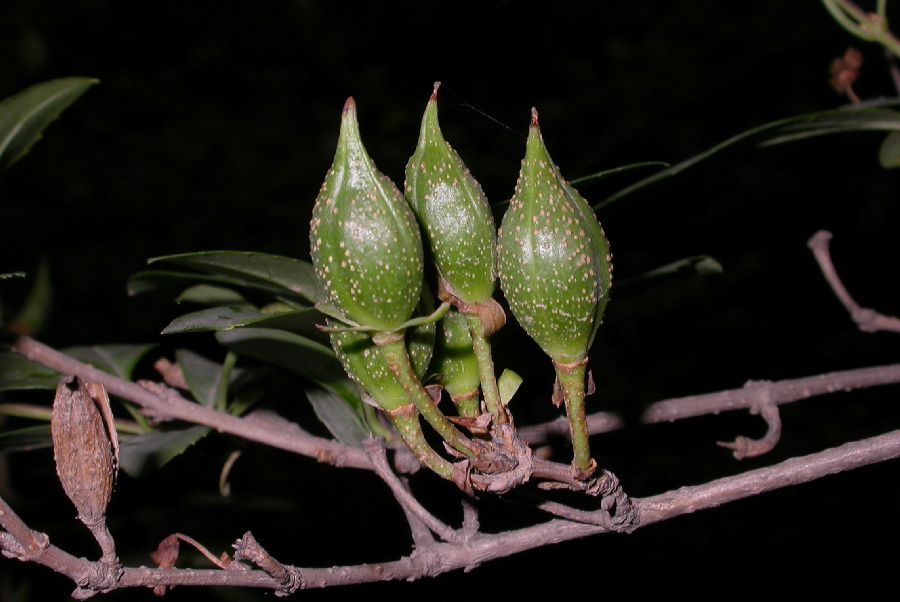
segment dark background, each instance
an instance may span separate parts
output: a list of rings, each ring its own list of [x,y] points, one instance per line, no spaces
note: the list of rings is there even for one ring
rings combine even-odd
[[[682,160],[744,129],[785,116],[833,107],[843,102],[827,85],[829,62],[855,43],[867,59],[857,91],[863,98],[894,94],[880,49],[851,41],[817,2],[645,2],[148,2],[7,0],[0,10],[0,97],[54,76],[85,75],[103,80],[65,113],[28,157],[0,178],[0,271],[34,270],[42,259],[50,263],[55,291],[54,313],[41,338],[54,345],[152,341],[179,309],[162,296],[127,298],[123,282],[152,256],[192,250],[241,249],[307,257],[310,209],[334,150],[341,105],[348,94],[356,97],[364,142],[381,169],[400,182],[433,80],[440,80],[443,130],[495,203],[508,198],[515,183],[531,106],[538,107],[549,150],[568,178],[640,160]],[[896,336],[859,334],[822,281],[805,242],[819,227],[833,230],[835,262],[855,298],[888,314],[900,312],[896,239],[898,174],[877,166],[878,134],[839,136],[767,149],[744,146],[600,212],[620,280],[698,252],[714,255],[726,269],[720,276],[681,280],[613,298],[591,356],[599,391],[589,407],[618,409],[632,419],[652,400],[741,386],[747,379],[776,379],[897,361]],[[302,595],[320,599],[338,595],[455,598],[467,594],[533,595],[539,584],[585,583],[590,596],[646,595],[663,586],[672,596],[739,597],[767,592],[775,580],[808,591],[842,582],[860,589],[892,586],[891,549],[900,533],[896,461],[679,519],[626,536],[605,536],[554,546],[416,584],[379,584]],[[313,566],[393,559],[409,550],[403,518],[375,477],[214,436],[145,481],[121,478],[109,515],[125,561],[140,565],[161,537],[180,529],[221,551],[248,528],[284,562]],[[746,415],[723,415],[595,437],[595,453],[633,495],[649,495],[898,428],[900,416],[895,387],[803,401],[783,410],[784,440],[770,456],[738,463],[712,443],[741,434],[762,435],[762,422]],[[55,481],[49,451],[13,457],[13,479],[20,512],[54,541],[79,554],[96,554]],[[498,363],[524,373],[536,397],[546,396],[551,374],[537,350],[510,327],[497,336]],[[71,585],[47,570],[1,561],[0,594],[63,599]],[[518,506],[488,502],[484,526],[501,530],[535,518]],[[453,492],[423,475],[416,486],[446,518],[456,520]],[[245,451],[233,474],[233,499],[219,499],[216,486],[220,464],[235,447]],[[181,590],[172,599],[262,599],[265,594]],[[581,188],[595,202],[636,178],[637,172]],[[518,400],[520,422],[552,416],[551,409]],[[196,336],[166,341],[167,348],[199,344],[211,357],[222,352]],[[16,306],[26,287],[5,286],[5,305]],[[118,592],[111,599],[151,599],[150,592]]]

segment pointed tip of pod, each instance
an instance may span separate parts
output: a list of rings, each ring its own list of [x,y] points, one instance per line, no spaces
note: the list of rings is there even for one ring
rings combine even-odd
[[[433,85],[433,90],[432,94],[430,98],[430,101],[436,101],[437,97],[438,91],[441,85],[441,81],[436,81]]]
[[[342,112],[338,147],[340,149],[342,145],[348,145],[361,144],[359,141],[359,125],[358,127],[356,104],[352,96],[345,101]]]
[[[538,117],[538,112],[536,108],[532,106],[531,111],[531,121],[530,128],[539,128]]]

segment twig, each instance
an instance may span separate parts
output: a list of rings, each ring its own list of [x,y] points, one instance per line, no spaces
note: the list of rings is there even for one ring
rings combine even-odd
[[[561,416],[551,421],[534,425],[519,427],[518,432],[522,440],[530,444],[535,444],[544,442],[551,437],[559,436],[564,437],[569,437],[569,422],[565,416]],[[620,415],[610,412],[597,412],[587,416],[588,431],[592,434],[598,434],[623,428],[624,423]]]
[[[846,444],[820,452],[787,460],[775,465],[716,480],[703,485],[682,488],[652,497],[635,500],[640,509],[641,527],[698,510],[716,507],[725,503],[790,486],[808,482],[826,476],[900,457],[900,429],[881,435]]]
[[[536,507],[549,514],[575,522],[599,526],[612,530],[613,528],[608,513],[601,511],[593,511],[577,509],[557,502],[544,500],[538,503]]]
[[[423,521],[404,505],[400,504],[402,510],[409,526],[413,544],[417,548],[419,548],[434,544],[436,540],[433,534]],[[404,477],[399,478],[405,489],[409,489],[408,479]]]
[[[813,376],[769,382],[763,381],[750,381],[742,388],[665,400],[650,404],[642,414],[641,421],[646,424],[675,421],[686,418],[742,409],[748,409],[768,402],[780,405],[820,395],[890,384],[900,383],[900,363],[852,370],[830,372]]]
[[[438,519],[426,510],[411,493],[403,485],[388,464],[383,444],[380,439],[369,438],[363,442],[364,448],[376,473],[388,486],[399,504],[411,513],[443,540],[447,542],[458,543],[464,541],[464,537]]]
[[[462,530],[465,535],[470,538],[478,534],[480,527],[479,512],[477,507],[470,498],[462,497],[461,502],[463,513]]]
[[[285,565],[275,559],[260,545],[252,534],[248,531],[234,543],[235,552],[234,557],[236,561],[246,560],[252,562],[268,574],[281,586],[279,590],[282,594],[291,594],[303,585],[302,578],[296,569]]]
[[[193,423],[210,426],[216,430],[316,459],[321,462],[339,466],[372,470],[371,462],[362,450],[310,435],[289,421],[256,419],[251,416],[240,418],[211,409],[189,401],[172,392],[164,399],[135,384],[98,370],[69,357],[29,337],[21,336],[14,341],[13,349],[28,358],[63,374],[76,374],[87,380],[102,382],[109,392],[156,412]],[[874,367],[832,372],[813,376],[769,382],[753,382],[742,388],[659,401],[648,406],[640,419],[644,423],[667,422],[726,411],[751,408],[768,399],[779,405],[830,393],[900,383],[900,363]],[[532,445],[543,442],[551,434],[568,432],[568,423],[563,416],[551,422],[520,428],[518,433]],[[587,416],[590,434],[597,434],[621,428],[624,423],[614,414],[602,412]]]
[[[811,481],[832,474],[900,457],[900,430],[885,434],[783,462],[770,467],[750,471],[697,486],[685,487],[656,496],[633,500],[639,522],[634,527],[641,527],[766,492]],[[306,589],[380,581],[408,580],[434,576],[458,569],[472,569],[485,562],[536,548],[610,531],[604,526],[555,519],[535,526],[471,539],[465,544],[437,543],[394,562],[325,568],[285,567]],[[266,588],[283,591],[285,586],[264,571],[226,571],[179,569],[155,569],[140,567],[124,569],[115,587],[154,587],[159,585],[234,586]],[[72,556],[49,544],[34,560],[74,579],[83,578],[94,570],[96,563]]]
[[[886,331],[900,332],[900,319],[895,317],[882,315],[875,310],[861,307],[851,296],[842,283],[832,263],[829,248],[829,242],[832,237],[832,233],[821,229],[809,239],[808,244],[826,280],[839,300],[856,323],[861,331],[868,332]]]
[[[21,560],[32,560],[37,557],[46,549],[49,541],[47,535],[31,530],[4,500],[0,497],[0,526],[14,538],[17,543],[22,554]]]
[[[737,436],[733,442],[717,442],[718,446],[733,450],[733,457],[738,460],[760,456],[774,449],[781,437],[781,420],[778,405],[767,401],[760,407],[751,407],[751,413],[760,415],[765,421],[768,429],[762,438],[755,439],[744,436]]]
[[[227,433],[315,459],[320,462],[337,466],[367,469],[371,469],[371,464],[362,450],[330,440],[313,436],[286,421],[283,425],[240,418],[187,400],[171,389],[164,398],[136,384],[117,377],[71,358],[27,336],[19,336],[13,342],[10,348],[25,357],[66,375],[77,375],[87,381],[103,383],[109,393],[131,401],[159,416],[181,420],[210,427],[220,432]]]

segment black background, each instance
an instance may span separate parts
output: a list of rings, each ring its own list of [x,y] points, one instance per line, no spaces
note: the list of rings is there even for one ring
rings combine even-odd
[[[126,297],[124,280],[154,255],[205,249],[241,249],[307,257],[310,209],[333,152],[343,100],[356,97],[363,140],[381,169],[400,182],[433,80],[440,80],[443,130],[495,203],[508,198],[514,185],[532,105],[539,109],[545,139],[562,172],[570,178],[639,160],[682,160],[737,132],[785,116],[833,107],[843,102],[828,86],[828,64],[852,42],[818,3],[630,2],[148,2],[7,0],[0,11],[0,97],[46,79],[79,74],[102,79],[54,125],[26,159],[0,177],[0,271],[33,270],[43,258],[51,266],[56,296],[52,319],[41,338],[54,345],[151,341],[179,310],[164,297]],[[880,134],[837,136],[763,150],[746,145],[600,212],[613,249],[617,278],[630,277],[689,254],[710,253],[726,268],[720,276],[683,280],[612,299],[590,363],[600,390],[590,406],[619,410],[632,420],[626,431],[595,438],[595,453],[633,495],[649,495],[897,428],[900,414],[894,388],[813,399],[784,409],[784,441],[767,457],[737,463],[713,442],[763,432],[762,422],[746,415],[725,415],[641,428],[632,423],[642,407],[658,399],[741,386],[747,379],[776,379],[897,361],[896,335],[859,333],[825,286],[804,243],[819,227],[833,230],[835,262],[856,299],[889,314],[900,312],[896,274],[897,175],[876,163]],[[891,586],[890,547],[900,534],[897,463],[889,463],[654,526],[630,536],[604,536],[547,548],[420,583],[380,584],[304,594],[319,599],[342,595],[447,598],[481,594],[526,596],[555,583],[565,595],[580,581],[592,596],[649,594],[661,587],[673,595],[744,597],[768,591],[776,580],[807,591],[842,583],[859,588]],[[120,481],[110,512],[111,527],[128,564],[149,563],[146,554],[166,533],[182,530],[220,550],[249,528],[278,559],[312,567],[393,559],[409,550],[403,518],[375,477],[212,436],[152,478]],[[74,553],[96,554],[55,482],[49,451],[12,458],[17,507],[34,526]],[[538,350],[511,326],[497,336],[498,362],[525,375],[534,398],[544,399],[552,377]],[[0,562],[0,594],[63,599],[71,586],[44,569]],[[856,91],[866,97],[894,94],[880,49],[857,42],[867,61]],[[517,506],[488,502],[484,527],[505,529],[535,518]],[[449,520],[457,520],[453,491],[422,475],[416,487]],[[233,474],[234,497],[224,502],[215,489],[221,462],[236,447],[245,451]],[[261,599],[272,594],[181,590],[172,599]],[[581,190],[593,202],[633,181],[631,173]],[[553,416],[550,408],[517,399],[520,422]],[[166,341],[164,349],[200,345],[213,357],[223,352],[198,335]],[[5,286],[5,305],[14,306],[26,287]],[[151,599],[150,592],[117,592],[110,599]],[[273,400],[287,414],[303,399]]]

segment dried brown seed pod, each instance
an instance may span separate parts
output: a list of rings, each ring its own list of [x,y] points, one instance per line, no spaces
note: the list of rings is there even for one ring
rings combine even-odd
[[[105,388],[99,383],[86,383],[75,375],[61,381],[57,389],[52,410],[51,429],[57,473],[65,492],[78,511],[78,518],[92,530],[105,523],[105,512],[111,497],[118,466],[118,441]]]

